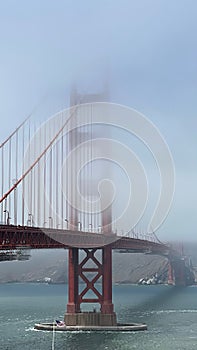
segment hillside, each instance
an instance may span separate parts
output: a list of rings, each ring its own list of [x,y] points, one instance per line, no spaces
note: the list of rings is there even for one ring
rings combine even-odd
[[[32,251],[32,258],[28,261],[22,261],[0,262],[0,283],[11,282],[34,282],[38,281],[43,282],[46,277],[50,278],[55,283],[65,283],[67,280],[67,251],[63,250],[55,250],[51,251]],[[122,254],[114,251],[113,256],[113,281],[116,283],[136,283],[141,277],[151,277],[153,274],[162,272],[166,264],[166,259],[158,256],[139,254],[130,254],[126,253]]]

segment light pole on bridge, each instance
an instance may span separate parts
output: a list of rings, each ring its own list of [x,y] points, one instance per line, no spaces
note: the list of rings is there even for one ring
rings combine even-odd
[[[5,224],[10,225],[10,221],[11,217],[10,218],[9,211],[8,210],[4,210],[5,216],[7,212],[7,219],[5,219]]]
[[[14,225],[17,225],[17,187],[15,187],[14,190]],[[17,182],[18,181],[16,177],[15,179],[12,179],[12,182],[14,186]]]
[[[34,225],[33,226],[34,221],[33,218],[33,214],[29,213],[28,215],[27,226],[29,226],[33,227]]]
[[[81,231],[82,231],[82,224],[79,220],[78,222],[78,230]]]
[[[49,227],[52,228],[53,228],[53,219],[50,215],[49,217]]]
[[[68,229],[68,219],[64,218],[66,219],[64,220],[66,223],[67,224],[66,229]]]

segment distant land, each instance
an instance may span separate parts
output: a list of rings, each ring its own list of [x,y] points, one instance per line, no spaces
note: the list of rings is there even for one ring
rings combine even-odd
[[[68,278],[67,263],[67,250],[60,249],[62,250],[55,250],[31,251],[31,258],[27,261],[20,261],[0,262],[0,283],[19,282],[44,282],[47,277],[54,283],[66,283]],[[167,259],[164,257],[144,254],[128,253],[121,253],[114,251],[113,254],[113,283],[137,283],[140,278],[150,278],[157,272],[164,280],[167,278],[166,269]],[[197,243],[184,243],[184,250],[185,254],[190,256],[194,266],[197,266]]]
[[[47,251],[31,251],[32,257],[27,261],[20,261],[0,262],[0,283],[15,282],[44,282],[46,278],[50,278],[53,283],[66,283],[68,278],[67,250],[49,250]],[[141,278],[150,277],[157,272],[161,273],[166,263],[166,259],[162,257],[150,255],[122,253],[114,252],[113,255],[113,283],[136,283]]]

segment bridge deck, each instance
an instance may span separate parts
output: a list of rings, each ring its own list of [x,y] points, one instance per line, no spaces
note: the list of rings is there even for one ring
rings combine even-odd
[[[56,229],[40,228],[25,226],[4,225],[0,225],[0,250],[4,250],[17,249],[17,247],[34,249],[67,248],[71,247],[86,248],[102,247],[108,245],[110,245],[112,249],[116,249],[127,250],[133,252],[141,252],[165,255],[169,255],[170,248],[165,244],[139,239],[122,236],[118,236],[114,234],[107,234],[77,231],[64,230]]]

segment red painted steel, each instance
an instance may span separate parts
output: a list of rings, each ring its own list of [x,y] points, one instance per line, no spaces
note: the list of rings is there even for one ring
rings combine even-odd
[[[172,267],[173,271],[174,278],[173,278],[175,286],[185,286],[187,284],[186,271],[185,263],[184,259],[175,259],[170,263]]]
[[[40,228],[25,226],[4,225],[0,225],[0,250],[16,249],[19,245],[22,247],[28,247],[32,249],[45,249],[77,247],[80,248],[92,248],[94,247],[101,248],[108,243],[111,247],[113,249],[133,250],[137,252],[146,252],[168,256],[173,250],[166,245],[148,241],[126,237],[116,237],[107,235],[88,232],[75,231],[44,228],[45,229]],[[174,255],[176,256],[176,252],[174,251]]]
[[[174,284],[174,280],[173,271],[172,265],[169,260],[168,269],[168,283],[169,285],[173,285]]]
[[[112,297],[112,251],[111,247],[107,247],[100,249],[102,256],[102,261],[101,263],[95,255],[98,250],[96,249],[83,249],[86,255],[84,259],[79,263],[79,250],[76,248],[69,248],[69,277],[68,290],[69,288],[68,296],[67,313],[73,314],[81,311],[80,307],[82,303],[99,303],[101,307],[101,313],[107,314],[111,314],[115,311],[113,310]],[[79,292],[79,278],[81,278],[85,285],[81,292]],[[99,292],[96,285],[99,279],[101,279],[102,293]],[[94,263],[94,267],[88,267],[85,265],[90,263]],[[87,295],[91,291],[94,297],[87,297]],[[94,277],[91,275],[94,274]]]
[[[95,256],[94,254],[96,253],[97,249],[93,249],[87,250],[89,249],[85,249],[83,250],[86,254],[85,258],[81,261],[78,267],[78,275],[85,283],[85,287],[81,292],[79,295],[79,302],[80,304],[85,302],[88,303],[97,302],[102,303],[102,296],[95,286],[95,284],[103,275],[103,266]],[[95,296],[95,298],[85,298],[86,294],[91,290]],[[96,267],[85,267],[88,262],[92,261]],[[94,273],[94,277],[92,278],[85,275],[87,273]]]
[[[80,306],[78,298],[79,290],[78,271],[78,248],[69,248],[68,273],[68,296],[67,313],[75,313],[80,312]]]
[[[101,312],[107,314],[112,314],[114,311],[112,301],[112,250],[110,246],[106,246],[108,247],[103,248],[103,286],[102,284],[103,292],[103,300],[101,306]]]

